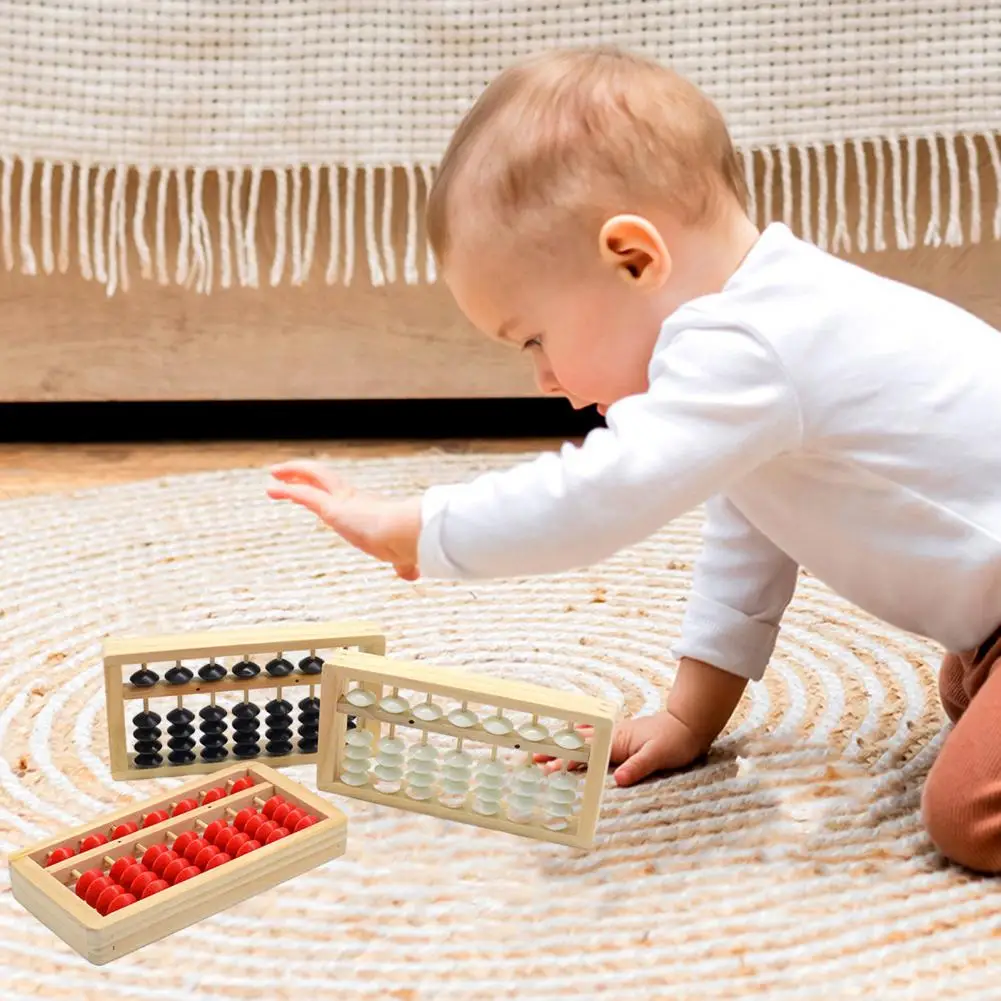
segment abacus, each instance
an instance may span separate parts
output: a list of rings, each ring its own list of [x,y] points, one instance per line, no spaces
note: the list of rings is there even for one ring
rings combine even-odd
[[[350,622],[295,624],[127,639],[108,639],[103,647],[111,774],[116,781],[207,773],[262,755],[275,767],[311,764],[317,760],[320,703],[316,693],[326,652],[349,647],[381,655],[385,650],[385,637],[374,624]],[[126,720],[127,707],[140,705],[142,709]],[[252,656],[268,653],[263,669]]]
[[[94,965],[103,965],[344,854],[347,822],[345,814],[267,766],[254,762],[196,780],[173,791],[17,853],[9,861],[14,898],[73,949]]]
[[[589,696],[411,662],[396,661],[368,653],[340,651],[331,655],[322,671],[320,744],[317,783],[319,790],[523,836],[583,848],[592,848],[608,764],[615,710],[610,704]],[[548,774],[537,757],[559,759],[562,767]],[[569,768],[570,761],[587,765],[586,772]]]

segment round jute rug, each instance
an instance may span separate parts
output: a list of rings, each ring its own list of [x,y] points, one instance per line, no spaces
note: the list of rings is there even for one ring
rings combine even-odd
[[[804,575],[765,681],[754,687],[706,766],[620,791],[609,782],[595,851],[586,853],[336,797],[350,821],[346,856],[100,970],[78,958],[13,901],[5,868],[0,886],[2,998],[131,999],[448,999],[887,998],[1000,997],[1001,895],[995,881],[974,878],[940,861],[919,826],[920,786],[942,738],[943,718],[934,692],[938,652],[857,612],[810,577]],[[606,696],[633,714],[660,708],[674,668],[668,650],[677,633],[700,540],[698,513],[596,568],[553,578],[481,584],[404,583],[346,546],[302,511],[266,500],[264,471],[239,470],[0,503],[0,847],[7,852],[157,792],[158,783],[118,784],[109,776],[99,644],[106,636],[297,620],[368,617],[384,626],[392,654]],[[433,453],[350,464],[350,475],[369,487],[400,494],[500,465],[510,458]],[[289,774],[313,788],[312,768]]]

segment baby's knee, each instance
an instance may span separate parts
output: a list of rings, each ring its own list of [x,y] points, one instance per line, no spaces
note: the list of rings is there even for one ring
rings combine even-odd
[[[994,874],[1001,873],[1001,779],[988,783],[978,782],[970,777],[952,774],[936,765],[929,776],[922,794],[922,816],[926,830],[939,852],[951,861],[977,872]]]

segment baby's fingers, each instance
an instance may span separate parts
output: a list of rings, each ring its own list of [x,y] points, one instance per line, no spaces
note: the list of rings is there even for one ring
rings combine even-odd
[[[342,478],[320,462],[309,460],[297,460],[278,464],[269,470],[275,479],[285,483],[309,485],[331,493],[342,493],[351,490]]]
[[[276,483],[268,487],[267,493],[270,498],[276,500],[288,500],[300,505],[326,521],[330,513],[331,503],[331,497],[325,490],[309,485],[291,482],[287,483]]]

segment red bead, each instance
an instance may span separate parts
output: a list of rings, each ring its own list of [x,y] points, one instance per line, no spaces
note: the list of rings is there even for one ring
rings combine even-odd
[[[202,837],[210,843],[214,844],[218,835],[228,826],[224,820],[219,819],[212,822],[206,827],[202,833]]]
[[[306,811],[300,808],[296,808],[288,813],[283,820],[280,821],[281,825],[290,831],[294,831],[299,821],[307,815]]]
[[[160,881],[155,872],[147,870],[136,877],[128,888],[129,892],[138,898],[142,896],[147,887],[155,883]]]
[[[106,835],[99,833],[94,833],[83,839],[81,843],[81,851],[86,852],[97,848],[108,843],[108,839]]]
[[[166,881],[161,879],[149,884],[142,892],[141,899],[145,899],[169,888],[170,884]]]
[[[249,840],[241,845],[236,854],[237,858],[256,850],[262,847],[259,841],[253,840]]]
[[[252,835],[254,838],[262,843],[266,842],[267,838],[275,831],[280,829],[281,825],[273,821],[269,821],[259,826],[256,831]]]
[[[279,827],[268,836],[265,843],[269,845],[288,836],[291,832],[287,829],[283,827]]]
[[[148,828],[170,819],[170,814],[165,810],[158,810],[152,812],[143,819],[143,829]]]
[[[114,898],[104,913],[109,914],[113,913],[121,909],[137,902],[137,897],[130,893],[122,893]]]
[[[249,775],[240,778],[234,782],[230,790],[230,794],[233,795],[243,791],[254,786],[254,781]]]
[[[86,899],[87,892],[94,881],[105,877],[103,870],[95,868],[87,871],[82,874],[77,881],[75,888],[76,895],[82,899]]]
[[[180,859],[180,855],[176,851],[169,850],[158,855],[152,865],[152,869],[156,875],[163,879],[164,871],[169,864]]]
[[[209,861],[205,867],[205,871],[211,870],[232,860],[232,858],[228,853],[221,852],[209,860]]]
[[[241,847],[252,840],[247,833],[239,833],[232,836],[228,841],[224,848],[225,852],[234,857],[238,854]]]
[[[248,820],[243,827],[243,831],[248,834],[251,838],[256,838],[260,828],[270,822],[262,815],[258,814]]]
[[[201,806],[208,805],[226,797],[227,793],[225,787],[214,787],[206,792],[202,797]]]
[[[201,850],[208,846],[208,842],[201,838],[197,838],[189,843],[183,854],[188,861],[193,863],[195,858]]]
[[[112,830],[111,837],[113,841],[127,836],[138,831],[138,824],[133,821],[129,821],[118,825]]]
[[[71,849],[67,847],[62,847],[53,851],[49,856],[45,863],[46,867],[54,865],[72,858],[76,853]]]
[[[123,873],[131,866],[135,864],[135,859],[130,856],[122,856],[115,861],[111,867],[108,874],[113,881],[120,884]]]
[[[117,885],[113,885],[104,889],[97,898],[94,907],[101,915],[107,915],[109,907],[114,900],[120,896],[127,895],[127,891]]]
[[[143,865],[151,868],[158,857],[170,850],[165,843],[159,843],[152,846],[147,849],[142,858]]]
[[[116,885],[108,876],[104,876],[93,880],[90,884],[84,898],[88,906],[95,907],[99,896],[110,887],[114,887],[118,890]]]
[[[219,832],[213,840],[216,846],[226,852],[229,840],[240,833],[234,826],[226,826]]]
[[[172,849],[179,854],[183,855],[189,845],[194,841],[200,838],[199,834],[195,831],[185,831],[176,838],[172,845]]]
[[[189,863],[184,858],[177,858],[169,863],[160,874],[161,878],[171,884],[175,882],[177,875],[185,869],[189,867]]]
[[[274,809],[271,814],[270,819],[283,826],[285,820],[289,813],[295,809],[294,805],[288,802],[284,802]]]
[[[212,845],[207,845],[193,858],[193,864],[201,870],[205,869],[209,861],[221,853],[220,849]]]
[[[132,892],[132,882],[139,876],[148,871],[141,863],[136,863],[127,868],[122,875],[118,882],[126,891]]]
[[[197,809],[199,805],[196,799],[188,798],[181,801],[174,806],[172,814],[175,817],[187,812]]]
[[[184,882],[202,873],[195,865],[189,865],[180,872],[175,878],[173,882],[174,885]]]
[[[280,795],[275,795],[264,804],[261,811],[268,819],[271,819],[273,814],[278,807],[286,802]]]
[[[235,817],[233,821],[233,826],[239,831],[243,831],[247,822],[258,815],[254,808],[247,807],[240,811]]]
[[[307,815],[300,820],[295,826],[293,833],[296,833],[304,830],[318,823],[318,819],[310,815]]]

